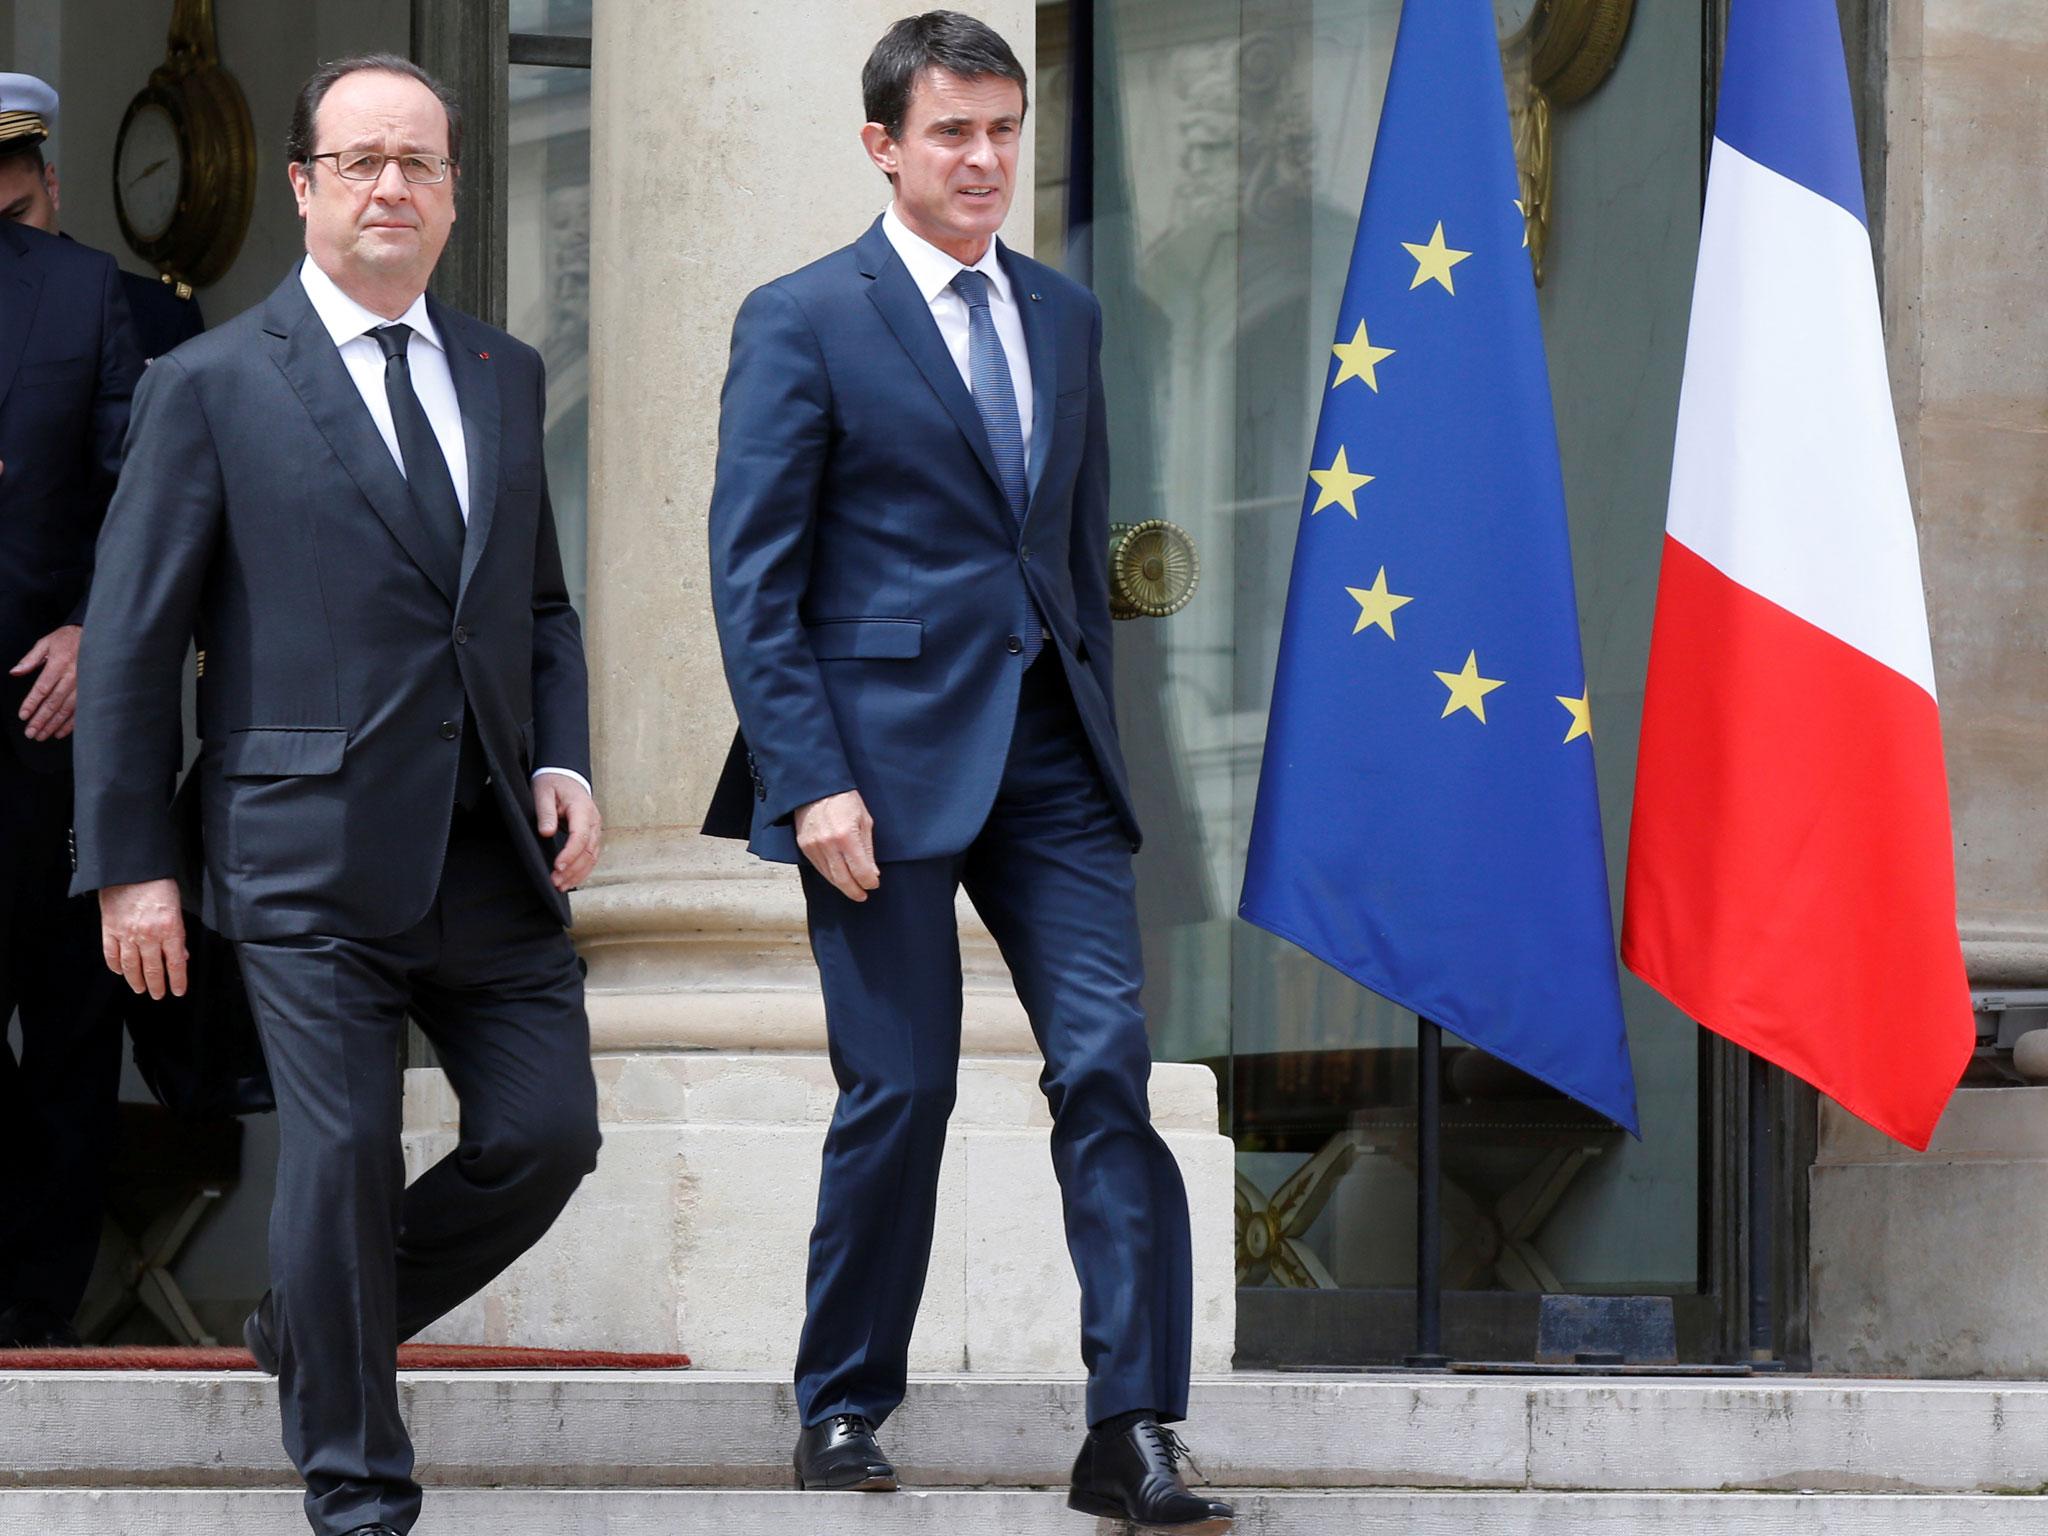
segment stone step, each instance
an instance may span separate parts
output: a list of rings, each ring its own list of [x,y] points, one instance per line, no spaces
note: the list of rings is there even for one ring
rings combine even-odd
[[[2048,1385],[1794,1379],[1609,1379],[1248,1372],[1196,1380],[1185,1432],[1209,1478],[1236,1487],[2018,1494],[2048,1491]],[[764,1377],[703,1372],[406,1372],[400,1387],[425,1483],[448,1487],[543,1486],[785,1489],[797,1418],[787,1383]],[[0,1372],[0,1487],[265,1486],[286,1480],[273,1382],[252,1373]],[[1062,1486],[1084,1426],[1079,1381],[953,1376],[916,1379],[883,1438],[908,1483],[925,1488]]]
[[[2048,1498],[1962,1495],[1478,1492],[1385,1489],[1335,1491],[1223,1489],[1240,1510],[1235,1536],[1619,1536],[1897,1536],[2034,1536],[2048,1525]],[[547,1532],[551,1536],[674,1536],[691,1531],[730,1536],[884,1536],[945,1532],[954,1536],[1116,1536],[1125,1528],[1072,1513],[1058,1492],[967,1490],[871,1495],[696,1489],[431,1491],[415,1536],[505,1536],[511,1532]],[[269,1536],[303,1527],[298,1492],[287,1489],[49,1489],[0,1491],[0,1531],[41,1536]]]

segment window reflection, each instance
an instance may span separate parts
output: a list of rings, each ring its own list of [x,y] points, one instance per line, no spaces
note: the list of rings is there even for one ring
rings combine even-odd
[[[590,145],[591,71],[583,69],[515,65],[509,66],[507,152],[507,329],[541,351],[549,379],[544,454],[570,595],[580,611],[585,598],[588,488]],[[539,0],[513,6],[515,30],[522,10],[539,13]],[[587,32],[589,4],[580,5]],[[555,5],[550,14],[578,7]]]

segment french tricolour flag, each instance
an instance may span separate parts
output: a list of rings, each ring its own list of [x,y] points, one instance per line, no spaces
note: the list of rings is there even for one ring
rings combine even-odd
[[[1891,402],[1836,0],[1735,0],[1731,11],[1690,326],[1638,765],[1622,946],[1624,963],[1700,1023],[1795,1073],[1897,1140],[1923,1150],[1975,1043],[1958,933],[1947,786],[1915,532]]]

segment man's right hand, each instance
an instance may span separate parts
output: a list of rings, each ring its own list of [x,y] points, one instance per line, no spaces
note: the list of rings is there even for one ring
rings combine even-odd
[[[793,822],[798,848],[824,878],[849,899],[860,902],[881,883],[874,852],[873,821],[858,790],[849,790],[808,803],[795,810]]]
[[[103,953],[108,968],[126,979],[132,990],[161,1000],[168,992],[183,997],[187,986],[187,953],[179,889],[175,880],[167,878],[103,888],[99,893],[102,917]]]

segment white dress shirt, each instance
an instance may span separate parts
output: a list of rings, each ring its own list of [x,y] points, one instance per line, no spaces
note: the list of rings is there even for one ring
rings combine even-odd
[[[403,459],[384,383],[386,361],[381,346],[369,332],[397,322],[407,325],[414,333],[408,342],[407,363],[412,385],[444,454],[465,522],[469,515],[469,489],[464,428],[444,346],[429,316],[423,293],[396,322],[386,320],[350,298],[309,256],[301,263],[300,278],[312,306],[333,340],[379,432],[402,473]]]
[[[463,424],[445,347],[428,313],[423,293],[396,322],[385,320],[350,297],[308,256],[301,262],[300,280],[315,312],[334,341],[351,378],[401,474],[404,463],[384,383],[386,359],[371,330],[399,322],[413,329],[406,355],[411,382],[445,458],[464,520],[468,522],[470,491]],[[583,775],[567,768],[541,767],[532,776],[552,773],[571,778],[589,792],[592,787]]]
[[[896,214],[893,202],[883,214],[883,230],[927,303],[946,346],[971,394],[969,305],[950,284],[966,265],[909,230]],[[1031,462],[1034,403],[1030,364],[1016,295],[997,255],[993,237],[982,258],[971,267],[989,278],[991,315],[1009,367],[1028,468]]]

